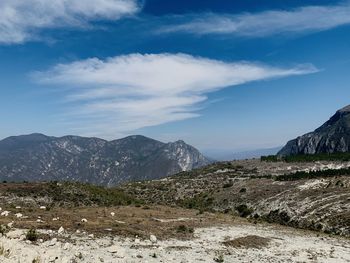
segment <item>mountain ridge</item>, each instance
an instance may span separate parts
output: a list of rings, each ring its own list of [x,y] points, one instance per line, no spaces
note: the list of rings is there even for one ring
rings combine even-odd
[[[94,137],[84,137],[69,135],[60,137],[48,136],[42,134],[34,133],[32,134],[8,137],[0,141],[0,180],[7,181],[76,181],[112,187],[125,182],[144,180],[159,179],[182,171],[186,171],[206,165],[210,163],[209,159],[202,155],[197,149],[181,140],[174,142],[165,143],[140,135],[134,135],[119,139],[109,141]]]

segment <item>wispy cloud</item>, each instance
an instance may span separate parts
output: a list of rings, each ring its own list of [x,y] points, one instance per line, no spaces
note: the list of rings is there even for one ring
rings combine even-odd
[[[35,38],[38,30],[46,28],[75,27],[86,27],[91,21],[98,20],[117,20],[124,16],[132,15],[139,11],[140,7],[136,0],[95,0],[91,1],[75,0],[0,0],[0,43],[7,44],[21,43]]]
[[[64,87],[67,103],[73,107],[65,110],[71,112],[66,116],[66,120],[71,122],[72,127],[77,133],[110,137],[130,132],[143,127],[159,125],[164,123],[187,119],[199,116],[198,111],[203,102],[207,100],[207,94],[217,90],[253,81],[297,75],[313,73],[318,70],[312,65],[301,65],[287,69],[268,66],[263,64],[243,62],[230,63],[182,54],[132,54],[124,56],[119,56],[102,60],[95,58],[57,65],[45,72],[37,72],[33,74],[34,79],[42,84],[55,85],[59,88]]]
[[[228,34],[249,37],[263,37],[277,34],[310,32],[326,30],[343,25],[350,24],[350,2],[347,1],[337,5],[325,6],[308,6],[286,11],[267,11],[259,13],[227,14],[210,14],[192,15],[187,18],[188,21],[180,24],[175,24],[162,27],[158,32],[163,33],[182,32],[201,35],[208,34]]]

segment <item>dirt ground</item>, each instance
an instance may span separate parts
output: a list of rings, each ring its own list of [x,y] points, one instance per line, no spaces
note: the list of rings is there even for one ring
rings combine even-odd
[[[198,211],[164,206],[122,206],[120,207],[114,207],[58,208],[53,208],[48,211],[44,209],[36,208],[17,208],[2,207],[2,211],[8,211],[11,213],[7,216],[0,216],[0,224],[6,225],[13,222],[12,227],[24,229],[48,229],[57,230],[62,227],[69,232],[84,231],[99,236],[110,234],[126,237],[132,237],[139,236],[140,238],[147,237],[151,234],[155,235],[160,239],[176,238],[183,239],[190,239],[193,235],[194,229],[212,226],[217,226],[225,224],[231,225],[235,222],[239,222],[244,219],[222,214],[206,213],[199,214]],[[21,218],[16,218],[18,213],[22,214]]]

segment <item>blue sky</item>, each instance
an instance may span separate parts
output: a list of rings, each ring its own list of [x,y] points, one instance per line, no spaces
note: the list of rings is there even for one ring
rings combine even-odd
[[[74,134],[114,139],[133,134],[141,134],[165,141],[182,139],[204,151],[212,149],[232,152],[252,149],[273,147],[282,145],[288,140],[316,128],[329,118],[337,109],[349,104],[350,62],[350,1],[228,1],[193,0],[179,1],[147,0],[140,2],[129,0],[112,0],[84,2],[76,0],[56,0],[45,3],[38,0],[19,1],[5,0],[0,3],[0,117],[1,123],[0,137],[38,132],[56,136]]]

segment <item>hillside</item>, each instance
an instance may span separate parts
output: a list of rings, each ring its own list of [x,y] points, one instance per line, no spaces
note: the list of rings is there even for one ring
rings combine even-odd
[[[75,181],[112,187],[123,182],[156,179],[165,177],[181,171],[187,171],[207,164],[211,162],[201,154],[198,150],[182,141],[170,143],[164,143],[142,136],[132,136],[112,141],[108,141],[97,138],[86,138],[77,136],[51,137],[40,134],[31,134],[22,136],[10,137],[0,141],[0,181],[28,181],[32,182],[41,181]]]
[[[123,185],[122,189],[127,193],[149,204],[157,204],[176,205],[201,211],[213,211],[232,214],[250,218],[254,220],[259,220],[277,223],[294,227],[315,230],[335,234],[350,236],[350,173],[350,162],[288,163],[282,162],[274,163],[255,160],[218,163],[188,172],[184,172],[174,176],[161,180],[134,183]]]

